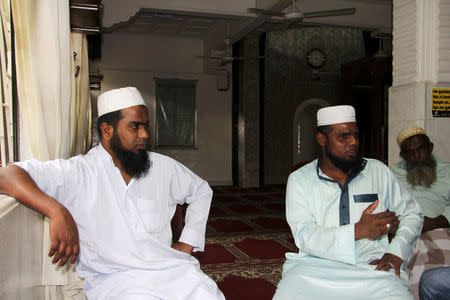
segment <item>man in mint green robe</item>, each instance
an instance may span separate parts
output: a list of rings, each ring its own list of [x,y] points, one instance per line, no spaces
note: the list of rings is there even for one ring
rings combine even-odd
[[[386,165],[372,159],[363,159],[359,154],[359,132],[355,122],[354,109],[350,106],[327,107],[318,111],[318,127],[317,140],[322,149],[320,157],[291,174],[287,183],[286,204],[286,214],[299,252],[286,254],[287,259],[283,267],[283,275],[273,299],[279,300],[314,299],[413,299],[404,267],[411,255],[421,230],[423,218],[418,205],[394,177]],[[388,234],[396,232],[389,244]]]

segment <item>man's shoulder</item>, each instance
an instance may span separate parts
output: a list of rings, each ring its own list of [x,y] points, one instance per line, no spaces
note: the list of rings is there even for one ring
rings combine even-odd
[[[406,174],[405,162],[406,161],[402,160],[398,162],[389,166],[390,170],[397,176],[405,176]]]
[[[366,166],[380,168],[388,169],[387,165],[380,161],[376,159],[370,158],[363,158],[366,162]]]
[[[436,158],[435,159],[436,163],[438,168],[449,170],[450,170],[450,162],[443,162]]]
[[[366,160],[366,165],[364,168],[363,172],[370,172],[375,173],[377,172],[388,173],[390,174],[391,172],[388,166],[384,163],[376,159],[368,158],[364,158],[365,162]]]
[[[151,151],[147,151],[147,153],[149,156],[152,162],[165,162],[169,163],[176,162],[176,160],[166,155],[159,153]]]
[[[450,179],[450,163],[446,162],[442,162],[436,159],[436,164],[437,162],[436,169],[437,175],[440,180],[449,181]]]
[[[183,164],[179,162],[175,159],[166,155],[160,153],[149,151],[147,151],[148,154],[153,167],[160,167],[166,169],[176,168],[176,166],[184,166]]]
[[[310,178],[312,174],[317,173],[317,159],[314,160],[306,164],[294,171],[290,174],[293,177],[306,177]]]

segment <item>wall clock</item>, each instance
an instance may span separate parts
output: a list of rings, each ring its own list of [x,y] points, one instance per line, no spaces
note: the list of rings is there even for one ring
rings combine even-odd
[[[322,66],[324,64],[326,57],[323,51],[317,48],[316,48],[309,50],[307,54],[307,64],[313,68],[318,68]]]

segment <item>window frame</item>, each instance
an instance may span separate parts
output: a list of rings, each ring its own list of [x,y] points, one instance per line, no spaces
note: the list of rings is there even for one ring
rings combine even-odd
[[[198,80],[178,79],[154,78],[155,86],[155,149],[162,150],[188,150],[197,149],[197,84]],[[193,87],[193,101],[194,107],[192,112],[193,116],[193,127],[192,131],[193,139],[193,144],[160,144],[160,132],[159,117],[159,104],[161,100],[158,91],[159,87],[169,88],[171,87],[176,88],[180,88]]]

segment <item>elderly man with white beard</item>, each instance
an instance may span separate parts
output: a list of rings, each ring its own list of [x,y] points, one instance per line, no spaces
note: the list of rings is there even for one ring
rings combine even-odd
[[[450,267],[446,267],[450,262],[449,228],[450,212],[450,163],[443,163],[432,155],[434,146],[422,127],[413,126],[402,130],[396,138],[401,150],[400,155],[404,160],[390,167],[394,174],[419,204],[424,215],[424,222],[421,236],[417,244],[414,255],[406,269],[410,276],[410,286],[415,297],[425,300],[432,299],[448,299],[448,293],[450,289]]]
[[[434,145],[421,127],[414,126],[403,130],[398,134],[397,141],[401,149],[400,156],[404,159],[390,168],[397,178],[407,189],[419,204],[424,214],[424,223],[422,233],[439,228],[448,228],[450,217],[450,163],[444,163],[440,161],[432,155]]]

